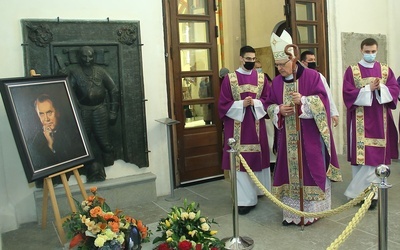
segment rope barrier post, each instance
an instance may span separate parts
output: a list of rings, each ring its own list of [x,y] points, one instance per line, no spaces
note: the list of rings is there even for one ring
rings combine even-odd
[[[390,168],[386,165],[379,165],[375,171],[376,176],[380,178],[381,182],[378,185],[379,190],[378,193],[378,208],[379,240],[379,250],[388,250],[388,229],[387,224],[388,206],[388,202],[387,191],[392,185],[387,183],[387,178],[390,174]]]
[[[173,125],[181,123],[179,121],[168,118],[163,118],[165,119],[161,119],[155,120],[158,122],[166,125],[167,131],[167,141],[168,147],[169,165],[170,185],[170,196],[164,199],[167,201],[175,201],[180,200],[180,197],[176,197],[174,194],[174,164],[171,146],[171,142],[172,126]]]
[[[224,249],[232,249],[239,250],[252,249],[254,245],[254,241],[248,237],[240,237],[239,234],[238,210],[237,191],[236,164],[236,160],[237,150],[235,149],[236,141],[233,137],[228,139],[228,145],[232,148],[226,152],[230,152],[230,167],[231,187],[233,206],[233,237],[221,239],[225,244]]]

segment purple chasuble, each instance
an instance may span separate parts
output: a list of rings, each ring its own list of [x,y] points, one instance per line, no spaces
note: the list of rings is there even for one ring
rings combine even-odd
[[[261,171],[261,170],[269,167],[269,149],[266,129],[265,118],[261,118],[259,121],[258,131],[255,117],[253,113],[253,106],[249,106],[245,108],[245,115],[243,120],[240,125],[240,143],[239,148],[248,145],[259,145],[260,151],[258,152],[240,152],[249,166],[254,171]],[[231,108],[235,101],[230,84],[229,76],[227,75],[222,82],[218,107],[219,115],[224,125],[224,142],[222,164],[222,169],[226,170],[230,170],[230,154],[226,151],[230,149],[227,140],[234,137],[235,121],[226,115],[229,109]],[[258,86],[258,72],[253,69],[250,75],[242,74],[236,71],[237,78],[240,91],[240,99],[242,100],[249,96],[256,100],[257,93],[253,90],[257,88],[241,88],[241,86],[246,85]],[[264,77],[264,85],[261,91],[260,98],[258,98],[262,103],[265,108],[269,87],[268,80]],[[240,170],[245,171],[241,163],[240,165]]]
[[[341,180],[340,172],[330,124],[331,120],[330,115],[330,109],[328,97],[318,72],[304,67],[297,63],[298,67],[297,71],[298,87],[298,91],[302,96],[307,97],[315,96],[320,99],[325,109],[323,115],[326,120],[327,126],[325,129],[329,129],[330,139],[330,153],[321,140],[321,135],[315,119],[304,119],[300,118],[302,166],[303,168],[304,200],[325,200],[325,195],[326,177],[336,181]],[[278,124],[281,123],[282,127],[278,129],[277,140],[277,159],[274,174],[273,190],[275,195],[279,198],[286,196],[299,200],[299,180],[298,173],[299,169],[298,162],[294,162],[291,167],[288,160],[289,154],[298,154],[298,147],[296,143],[292,148],[287,148],[288,142],[288,134],[284,117],[280,116]],[[284,103],[284,92],[286,83],[283,76],[279,75],[274,78],[267,103],[267,107],[274,105],[268,111],[270,116],[273,108]],[[290,140],[296,140],[296,137],[290,137]],[[331,172],[332,168],[336,170]]]
[[[343,96],[347,111],[347,138],[348,144],[347,159],[354,165],[362,165],[377,166],[381,164],[390,164],[392,159],[398,159],[398,154],[397,145],[398,141],[398,137],[391,110],[396,108],[399,91],[399,86],[391,69],[384,73],[387,78],[386,85],[394,100],[384,104],[379,104],[375,90],[372,94],[372,106],[359,106],[354,105],[361,88],[356,87],[353,75],[352,67],[348,67],[344,75],[343,90]],[[359,64],[358,65],[361,74],[361,78],[375,77],[382,78],[381,65],[379,62],[375,62],[373,68],[366,68]],[[359,112],[363,112],[363,120],[359,130],[357,130],[356,109],[360,107]],[[385,132],[385,123],[386,125],[386,135]],[[357,140],[357,131],[359,135]]]

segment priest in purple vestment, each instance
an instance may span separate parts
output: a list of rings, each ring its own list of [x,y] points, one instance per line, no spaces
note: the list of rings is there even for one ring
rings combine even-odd
[[[253,69],[256,60],[254,47],[245,46],[240,49],[240,66],[236,71],[225,76],[222,82],[218,107],[219,115],[224,125],[224,139],[225,137],[222,165],[223,170],[230,170],[230,156],[227,150],[231,149],[227,142],[230,137],[236,140],[236,148],[246,161],[249,166],[262,184],[268,189],[270,189],[269,150],[265,119],[266,114],[265,109],[269,87],[268,81],[263,73],[259,73]],[[236,158],[237,176],[237,188],[238,214],[246,214],[257,205],[258,195],[262,195],[261,191],[247,173],[239,159],[240,158]]]
[[[368,38],[361,42],[361,51],[363,58],[356,64],[348,67],[344,75],[343,88],[343,96],[347,111],[347,135],[348,147],[347,158],[352,166],[352,180],[344,193],[349,199],[358,197],[359,194],[373,182],[379,183],[380,179],[375,174],[375,168],[381,164],[389,165],[392,159],[398,159],[398,136],[391,110],[396,108],[399,92],[399,86],[391,69],[386,64],[375,61],[378,45],[377,41],[372,38]],[[377,193],[371,204],[370,210],[377,206]]]
[[[277,163],[274,171],[273,194],[285,204],[300,211],[302,203],[304,212],[322,212],[331,208],[331,181],[342,181],[330,124],[331,122],[329,100],[325,89],[318,72],[314,70],[306,68],[297,61],[292,61],[293,53],[290,57],[284,52],[286,45],[291,44],[292,40],[288,32],[284,31],[280,37],[273,33],[271,37],[271,45],[276,66],[280,74],[273,79],[267,102],[267,111],[278,131],[277,137]],[[299,224],[310,225],[319,218],[303,218],[303,222],[299,216],[284,210],[282,225]],[[297,132],[296,121],[299,117],[300,133]],[[295,68],[296,80],[294,82],[293,68]]]
[[[398,126],[399,132],[400,134],[400,115],[399,117]],[[397,83],[398,83],[400,89],[400,75],[397,79]],[[400,100],[400,91],[399,93],[398,100]]]

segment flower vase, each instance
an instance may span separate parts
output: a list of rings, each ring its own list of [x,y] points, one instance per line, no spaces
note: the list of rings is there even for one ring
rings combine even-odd
[[[138,229],[136,225],[131,224],[126,234],[125,241],[125,250],[139,250],[142,248],[141,245],[141,236]]]

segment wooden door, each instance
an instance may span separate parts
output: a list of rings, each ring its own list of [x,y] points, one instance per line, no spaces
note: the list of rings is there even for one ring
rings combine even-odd
[[[218,59],[215,5],[214,1],[204,0],[166,0],[165,4],[166,38],[168,42],[167,53],[168,70],[169,74],[170,110],[174,119],[179,121],[173,134],[173,139],[175,143],[175,153],[177,166],[175,175],[176,179],[175,186],[224,175],[221,169],[222,143],[221,121],[218,117],[217,108],[219,93]]]
[[[306,50],[309,50],[315,52],[317,64],[317,69],[328,79],[328,51],[326,39],[326,21],[325,0],[286,0],[285,13],[289,27],[289,31],[292,36],[293,43],[299,46],[300,53]]]

